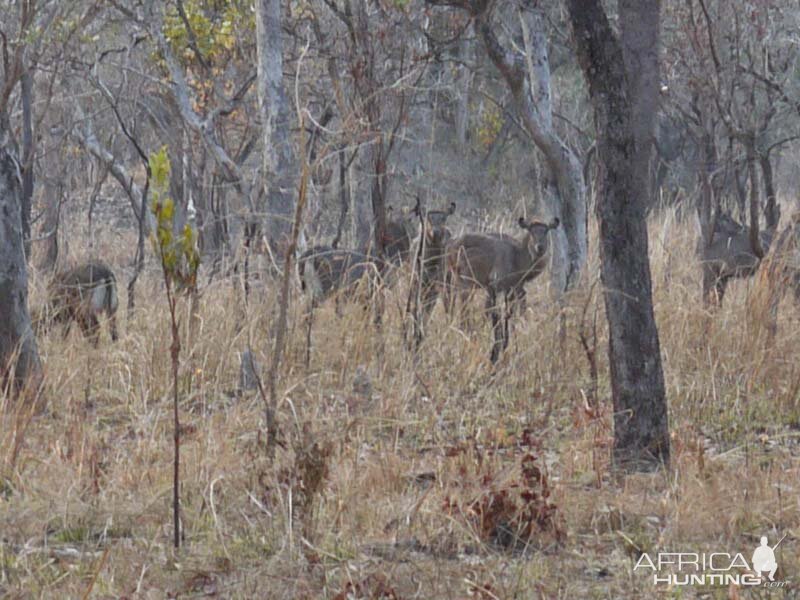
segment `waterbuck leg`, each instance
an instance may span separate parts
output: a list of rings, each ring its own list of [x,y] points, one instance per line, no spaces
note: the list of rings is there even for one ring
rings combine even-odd
[[[509,324],[511,318],[513,314],[514,306],[516,299],[515,293],[512,290],[508,290],[505,295],[505,310],[503,328],[503,351],[508,347],[510,337]]]
[[[438,294],[435,284],[429,281],[423,281],[420,296],[420,308],[416,323],[416,345],[419,346],[426,332],[429,316],[436,302]]]
[[[308,310],[305,315],[306,327],[306,342],[305,365],[306,370],[308,370],[310,363],[312,336],[312,327],[314,312],[316,304],[312,299],[309,303]]]
[[[502,348],[503,338],[501,319],[497,309],[496,293],[493,289],[489,289],[486,305],[487,312],[488,312],[492,323],[493,341],[490,359],[492,364],[496,363],[499,357]]]
[[[716,282],[714,288],[716,304],[717,308],[718,307],[722,306],[725,293],[728,281],[728,277],[720,277]]]
[[[116,342],[118,339],[118,333],[116,315],[112,313],[109,318],[109,327],[112,341]]]
[[[82,316],[78,318],[79,325],[84,336],[89,339],[94,347],[97,347],[99,343],[99,321],[95,315],[90,315],[88,316]]]

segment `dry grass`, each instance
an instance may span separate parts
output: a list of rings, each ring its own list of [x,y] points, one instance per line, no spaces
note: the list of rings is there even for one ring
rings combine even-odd
[[[240,352],[250,343],[261,366],[268,364],[274,290],[257,289],[244,327],[238,331],[234,307],[238,301],[230,282],[216,282],[204,291],[199,334],[182,357],[184,440],[182,444],[184,548],[176,554],[171,547],[171,432],[167,314],[153,272],[140,285],[140,312],[122,322],[123,339],[112,346],[106,336],[96,351],[74,332],[65,341],[55,332],[41,342],[50,410],[29,422],[6,412],[0,436],[0,594],[16,597],[108,597],[357,598],[653,598],[651,578],[631,570],[640,550],[740,551],[749,559],[760,535],[787,536],[778,551],[779,575],[796,595],[800,568],[800,436],[798,310],[785,301],[774,352],[757,352],[745,334],[747,283],[733,284],[723,310],[711,317],[699,304],[699,270],[693,258],[694,227],[661,218],[650,227],[653,274],[673,433],[673,469],[668,473],[617,479],[609,473],[610,413],[602,306],[599,313],[600,407],[587,410],[588,365],[577,334],[590,285],[568,301],[566,342],[561,347],[557,315],[542,282],[530,286],[529,312],[516,321],[510,349],[495,372],[488,365],[489,331],[474,308],[472,325],[463,331],[437,308],[418,360],[403,347],[400,310],[406,303],[403,282],[388,292],[383,329],[378,333],[361,307],[349,305],[338,319],[330,302],[316,314],[311,366],[305,370],[305,335],[297,302],[293,303],[279,414],[285,442],[274,461],[268,460],[263,437],[264,404],[256,393],[236,397]],[[522,460],[532,461],[545,476],[525,487]],[[738,597],[734,589],[703,590],[709,597]],[[538,509],[539,523],[519,517],[524,506]],[[43,285],[34,275],[32,303],[40,302]],[[701,592],[660,589],[660,594],[690,597]]]

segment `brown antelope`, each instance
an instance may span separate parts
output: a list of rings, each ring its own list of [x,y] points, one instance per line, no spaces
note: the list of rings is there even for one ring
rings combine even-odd
[[[399,218],[392,206],[387,206],[387,220],[385,226],[383,241],[384,255],[387,262],[394,265],[398,265],[407,259],[410,251],[412,234],[411,232],[412,228],[407,215],[400,211]]]
[[[92,340],[94,346],[98,346],[99,336],[99,317],[103,312],[108,316],[110,333],[113,342],[118,339],[116,316],[118,301],[116,278],[109,266],[101,262],[90,262],[57,274],[48,289],[48,298],[44,311],[33,318],[37,325],[47,329],[51,323],[59,323],[63,325],[64,337],[68,335],[73,321],[78,323],[84,336]]]
[[[309,294],[313,306],[317,306],[338,291],[353,287],[366,277],[377,274],[378,270],[376,261],[372,257],[359,252],[332,248],[328,246],[315,246],[302,254],[298,261],[302,292]]]
[[[706,304],[721,305],[729,280],[736,278],[749,278],[757,271],[761,260],[753,251],[748,228],[738,223],[726,213],[719,213],[715,220],[711,243],[703,249],[701,240],[698,246],[703,274],[703,296]],[[768,251],[773,239],[774,231],[760,231],[759,237],[764,253]]]
[[[507,347],[509,340],[508,324],[515,302],[525,300],[525,284],[540,275],[546,266],[549,247],[548,233],[560,225],[557,218],[550,223],[535,220],[527,221],[521,216],[517,224],[527,232],[520,240],[503,234],[467,234],[451,242],[447,249],[447,267],[454,287],[464,298],[472,289],[481,288],[487,292],[486,308],[492,323],[494,338],[490,359],[492,363],[496,362],[502,350]],[[505,294],[506,312],[502,325],[497,308],[497,296],[500,292]]]
[[[451,202],[447,210],[423,210],[418,197],[414,212],[421,221],[421,232],[416,259],[416,285],[412,285],[412,291],[407,308],[408,313],[412,304],[419,310],[414,310],[415,340],[417,345],[421,342],[424,332],[424,326],[431,311],[436,303],[440,289],[445,285],[445,262],[446,248],[452,236],[446,225],[448,217],[455,213],[456,206],[455,202]]]
[[[382,273],[378,261],[369,255],[359,252],[332,248],[328,246],[315,246],[302,254],[298,261],[298,268],[302,291],[309,296],[309,306],[304,318],[306,323],[306,348],[305,363],[307,368],[310,364],[311,344],[314,309],[331,296],[335,295],[337,316],[341,316],[340,297],[339,292],[355,291],[360,282],[365,281],[369,289],[366,293],[368,299]],[[380,307],[375,314],[376,325],[380,323]],[[358,295],[363,300],[365,295]]]

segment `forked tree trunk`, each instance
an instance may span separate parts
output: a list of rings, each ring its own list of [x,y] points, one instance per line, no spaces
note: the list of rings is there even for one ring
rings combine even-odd
[[[549,60],[543,18],[538,8],[529,8],[530,17],[520,16],[527,48],[525,59],[501,45],[490,23],[491,14],[487,2],[479,1],[470,5],[477,27],[492,61],[503,76],[512,94],[521,123],[545,158],[556,193],[549,196],[551,208],[563,224],[563,234],[557,231],[553,240],[555,257],[565,256],[564,260],[553,260],[552,282],[559,295],[576,284],[585,264],[587,252],[586,193],[582,165],[573,151],[557,134],[552,123],[552,115]]]
[[[40,361],[28,311],[27,268],[23,244],[23,231],[21,214],[22,188],[16,161],[11,153],[7,118],[0,114],[0,313],[3,317],[0,321],[0,384],[5,385],[11,377],[17,389],[39,377],[41,369]]]
[[[649,180],[643,153],[648,155],[656,105],[644,106],[656,96],[650,86],[657,81],[660,0],[620,0],[620,21],[626,48],[635,49],[637,56],[624,61],[622,45],[611,27],[600,0],[568,0],[567,4],[574,32],[578,58],[588,83],[598,134],[598,152],[603,174],[596,210],[600,228],[601,275],[609,329],[609,349],[614,418],[614,465],[625,470],[648,470],[669,462],[669,437],[667,407],[658,333],[653,310],[646,221],[646,191]],[[657,74],[649,78],[628,80],[625,63],[637,62],[642,68],[651,69]]]

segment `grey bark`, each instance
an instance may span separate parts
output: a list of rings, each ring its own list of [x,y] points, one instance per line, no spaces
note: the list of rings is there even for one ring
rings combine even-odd
[[[270,243],[279,256],[283,254],[290,235],[294,201],[294,189],[296,162],[290,131],[291,121],[288,101],[283,84],[283,70],[281,16],[281,0],[259,0],[256,4],[256,29],[258,56],[257,88],[259,108],[263,125],[263,155],[262,172],[266,193],[266,216],[265,229]]]
[[[588,83],[598,135],[598,154],[602,168],[602,181],[596,208],[600,229],[601,276],[609,330],[609,357],[614,416],[614,443],[613,456],[615,467],[627,470],[645,470],[669,463],[669,436],[666,395],[661,360],[659,339],[653,310],[651,277],[648,254],[648,238],[645,218],[647,174],[644,170],[645,160],[636,156],[648,152],[656,105],[650,105],[650,117],[646,115],[645,104],[655,96],[650,88],[658,76],[629,80],[625,67],[626,62],[635,62],[658,73],[658,46],[660,11],[660,0],[620,0],[620,19],[624,46],[637,53],[638,57],[623,58],[623,45],[614,33],[600,0],[568,0],[567,5],[573,28],[578,59]]]
[[[55,272],[57,263],[59,251],[58,234],[62,193],[63,188],[60,184],[56,184],[52,178],[45,178],[43,187],[44,191],[43,198],[45,204],[43,221],[41,229],[41,234],[45,248],[42,259],[37,267],[44,272]],[[89,224],[89,244],[91,248],[93,238],[91,214],[91,205],[90,203]]]
[[[473,45],[470,39],[474,33],[471,23],[465,30],[458,44],[458,56],[461,63],[458,67],[456,86],[457,93],[455,119],[455,135],[457,143],[463,147],[467,141],[467,134],[469,119],[469,110],[470,94],[473,78],[472,63],[474,63],[474,54]]]
[[[28,311],[27,268],[24,250],[21,210],[22,198],[22,183],[19,163],[15,158],[10,139],[7,117],[0,114],[0,313],[3,317],[0,321],[0,373],[4,384],[11,378],[18,389],[39,376],[42,369]]]
[[[31,248],[31,211],[34,186],[34,170],[33,166],[34,148],[32,99],[33,93],[33,78],[30,70],[26,69],[20,80],[22,112],[22,180],[21,213],[24,248],[26,259],[30,258]]]
[[[544,156],[558,192],[558,200],[552,199],[553,208],[559,207],[560,211],[552,215],[561,219],[566,237],[566,250],[564,250],[564,238],[554,238],[554,256],[566,254],[567,259],[565,267],[554,263],[553,282],[557,291],[565,291],[576,283],[585,264],[587,252],[586,193],[581,162],[575,154],[556,133],[552,126],[552,117],[549,62],[543,21],[539,8],[527,7],[532,17],[521,17],[523,32],[528,40],[527,56],[524,58],[502,46],[492,29],[490,22],[490,13],[485,2],[479,1],[469,5],[476,19],[476,24],[491,59],[506,80],[512,95],[523,126]]]

